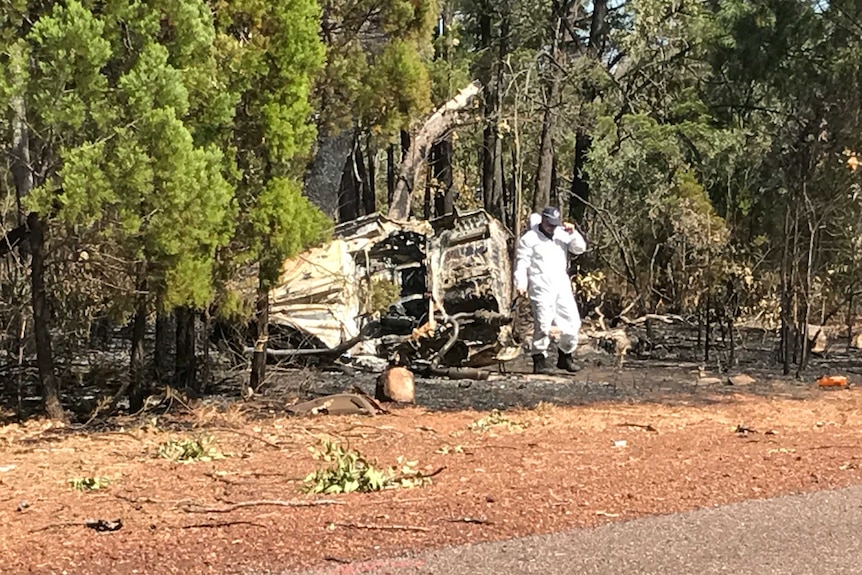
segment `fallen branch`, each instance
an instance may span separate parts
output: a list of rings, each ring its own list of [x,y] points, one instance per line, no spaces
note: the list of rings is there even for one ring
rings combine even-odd
[[[428,474],[425,474],[421,472],[411,473],[399,475],[392,478],[392,481],[396,482],[405,479],[423,479],[435,477],[444,471],[447,467],[443,466]]]
[[[31,533],[35,533],[45,531],[53,528],[57,528],[75,526],[81,526],[84,524],[80,521],[73,521],[71,522],[62,522],[49,524],[38,528],[34,528],[29,531]]]
[[[642,424],[628,423],[619,423],[618,426],[623,427],[631,427],[643,429],[649,432],[657,432],[658,430],[650,424],[645,424],[647,425]]]
[[[474,81],[462,90],[453,98],[434,112],[415,136],[402,163],[388,214],[388,218],[392,220],[401,221],[408,219],[410,212],[411,196],[416,184],[421,164],[425,161],[432,145],[461,121],[461,112],[481,90],[481,85],[478,81]]]
[[[181,526],[181,529],[206,528],[214,528],[238,525],[248,525],[263,528],[267,528],[267,526],[265,525],[249,521],[241,521],[229,521],[210,523],[206,523],[187,525]]]
[[[400,531],[406,531],[429,532],[431,529],[427,527],[407,525],[388,525],[372,524],[350,523],[333,523],[332,525],[339,527],[346,528],[364,529],[373,530]]]
[[[672,324],[675,322],[679,322],[687,325],[691,325],[690,322],[681,316],[674,314],[647,314],[633,320],[629,319],[621,314],[618,318],[628,325],[640,325],[651,320],[658,321],[667,324]]]
[[[118,518],[114,520],[94,519],[89,519],[82,521],[64,522],[49,524],[39,528],[31,529],[29,533],[34,533],[43,531],[54,528],[74,526],[81,526],[101,532],[112,532],[121,529],[123,525],[122,520]]]
[[[115,498],[134,504],[140,504],[144,503],[149,504],[172,505],[192,505],[195,503],[190,500],[160,500],[147,497],[142,497],[138,498],[120,494],[114,494]]]
[[[290,507],[294,508],[303,507],[310,507],[332,505],[343,505],[344,501],[330,500],[259,500],[238,503],[221,507],[208,507],[201,504],[187,504],[181,509],[188,513],[228,513],[243,508],[259,506],[269,506]]]
[[[229,432],[252,439],[256,440],[276,449],[280,451],[281,447],[280,445],[263,438],[250,433],[245,432],[227,427],[217,427],[213,428],[209,428],[215,431]]]
[[[484,519],[480,518],[466,517],[456,518],[447,519],[448,522],[457,523],[463,523],[485,525],[492,525],[494,522]]]

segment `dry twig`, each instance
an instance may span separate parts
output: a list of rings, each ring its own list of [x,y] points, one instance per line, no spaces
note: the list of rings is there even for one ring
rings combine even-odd
[[[657,429],[650,424],[623,423],[619,423],[618,426],[623,427],[631,427],[643,429],[649,432],[657,432]]]
[[[187,504],[181,509],[188,513],[228,513],[243,508],[259,506],[301,507],[309,507],[331,505],[343,505],[344,501],[330,500],[258,500],[242,502],[221,507],[208,507],[198,503]]]
[[[249,521],[241,521],[229,521],[210,523],[204,523],[187,525],[181,526],[181,529],[206,528],[214,528],[238,525],[246,525],[263,528],[268,527],[262,524]]]
[[[480,518],[468,517],[462,517],[458,518],[453,518],[447,519],[448,522],[457,523],[463,523],[485,525],[492,525],[494,522],[484,519]]]
[[[215,428],[208,428],[215,431],[229,432],[262,442],[263,443],[278,450],[282,450],[280,445],[263,438],[250,433],[245,432],[227,427],[213,427]]]
[[[430,528],[421,526],[403,525],[389,525],[373,524],[351,523],[333,523],[336,527],[375,530],[397,531],[401,530],[408,531],[427,532],[431,530]]]

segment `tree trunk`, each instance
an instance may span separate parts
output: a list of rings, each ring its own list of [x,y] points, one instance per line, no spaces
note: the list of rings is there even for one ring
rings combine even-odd
[[[586,159],[592,143],[591,138],[585,130],[579,127],[576,132],[575,153],[573,166],[569,213],[574,221],[583,222],[590,196],[589,183],[585,171]],[[608,28],[607,23],[608,5],[607,0],[594,0],[587,46],[590,57],[601,60],[604,50]],[[595,87],[590,87],[587,91],[584,101],[590,101],[595,95]]]
[[[541,137],[533,209],[537,212],[552,202],[554,154],[554,138],[557,109],[560,97],[560,81],[557,66],[561,64],[560,60],[562,53],[559,49],[560,36],[563,28],[562,16],[553,15],[553,40],[551,52],[554,62],[546,62],[547,70],[545,77],[545,96]]]
[[[429,220],[434,216],[434,204],[433,199],[435,192],[430,170],[426,171],[424,191],[423,212],[424,219]]]
[[[576,140],[574,164],[572,178],[569,212],[570,216],[574,221],[583,222],[586,211],[587,205],[590,199],[590,191],[589,184],[585,170],[586,159],[591,145],[591,138],[580,129],[576,136]]]
[[[366,141],[367,169],[364,177],[363,196],[363,210],[365,215],[373,214],[377,212],[376,191],[376,162],[377,152],[375,143],[371,134],[368,134]],[[357,158],[357,162],[362,163],[361,153]]]
[[[164,384],[169,381],[169,377],[171,362],[171,316],[164,312],[159,304],[155,325],[155,351],[154,364],[155,378],[157,382]]]
[[[815,220],[815,215],[811,210],[808,198],[806,182],[803,178],[802,187],[802,194],[806,201],[808,221],[809,240],[807,248],[807,254],[803,290],[803,306],[801,322],[805,335],[796,376],[800,377],[802,371],[807,368],[810,356],[811,344],[809,337],[808,328],[811,312],[811,295],[814,270],[814,255],[816,239],[817,222]]]
[[[145,354],[144,343],[146,332],[147,319],[146,282],[142,271],[140,271],[137,285],[136,308],[133,323],[131,346],[131,355],[129,376],[130,382],[128,393],[130,405],[129,413],[139,413],[143,408],[147,391],[145,365]]]
[[[480,84],[473,82],[447,103],[439,108],[424,124],[413,140],[407,156],[402,160],[398,178],[388,214],[389,219],[405,221],[409,217],[411,210],[411,200],[421,165],[425,160],[432,144],[436,141],[448,130],[460,122],[460,112],[480,90]]]
[[[21,245],[22,252],[29,252],[31,260],[30,265],[31,301],[33,314],[38,370],[42,389],[44,408],[49,418],[61,421],[68,421],[60,401],[58,382],[55,373],[50,331],[50,314],[44,280],[45,254],[45,225],[39,214],[31,213],[25,217],[23,207],[23,200],[35,186],[29,146],[29,133],[27,125],[26,104],[23,95],[17,94],[11,99],[12,117],[12,148],[11,169],[16,190],[16,197],[19,223],[26,222],[29,233],[29,241]],[[13,75],[22,78],[28,68],[27,58],[18,47],[12,47],[8,64]]]
[[[201,370],[200,376],[197,380],[197,384],[195,389],[201,396],[205,393],[211,378],[212,370],[210,350],[211,348],[211,335],[212,325],[210,308],[208,306],[203,309],[203,335],[202,339],[203,345],[203,364]]]
[[[606,22],[608,9],[607,0],[593,0],[593,12],[591,18],[589,41],[588,46],[593,57],[599,57],[602,51],[607,29]]]
[[[10,102],[13,113],[12,122],[12,159],[10,168],[16,190],[17,212],[17,222],[20,227],[26,222],[26,213],[23,207],[23,198],[27,196],[33,188],[34,184],[29,145],[29,134],[26,116],[26,106],[23,96],[14,96]],[[25,57],[17,49],[13,49],[13,54],[10,58],[13,75],[20,77],[25,73],[27,67],[23,61]]]
[[[356,131],[352,128],[332,135],[321,133],[318,138],[316,153],[305,174],[304,191],[309,200],[319,208],[328,216],[333,218],[338,214],[339,204],[339,182],[342,176],[346,160],[350,157]]]
[[[390,144],[387,148],[387,208],[392,205],[393,198],[395,191],[396,184],[395,151],[395,144]]]
[[[177,386],[181,388],[194,389],[197,369],[195,338],[195,311],[191,308],[185,306],[176,308],[176,352],[175,375]]]
[[[502,208],[503,189],[501,180],[502,172],[502,143],[498,131],[503,88],[503,63],[507,50],[507,40],[509,24],[509,15],[504,11],[500,24],[500,38],[497,47],[497,59],[492,62],[488,56],[483,82],[488,88],[486,95],[484,109],[484,122],[482,150],[482,176],[483,204],[486,210],[497,218],[503,219]],[[486,6],[480,18],[481,46],[490,54],[494,44],[492,31],[493,25],[492,16],[495,11],[491,6]]]
[[[31,291],[38,370],[42,386],[44,406],[49,418],[63,421],[67,421],[66,415],[60,403],[59,387],[54,370],[54,365],[50,329],[50,314],[44,281],[45,244],[44,239],[44,224],[38,214],[30,213],[28,217],[28,223],[30,230],[31,271]]]
[[[354,220],[361,215],[360,210],[362,206],[364,165],[364,161],[359,150],[358,141],[354,141],[353,153],[349,155],[344,164],[338,193],[339,203],[339,222],[346,222]]]
[[[847,311],[845,321],[847,328],[847,350],[852,349],[853,335],[853,329],[855,322],[854,305],[855,285],[850,285],[850,293],[847,302]]]
[[[256,338],[252,362],[250,378],[250,386],[251,390],[256,391],[265,383],[266,371],[268,330],[269,296],[269,290],[262,280],[259,285],[256,307]]]
[[[785,206],[784,239],[781,272],[781,358],[783,366],[783,372],[785,376],[790,374],[793,332],[792,302],[792,284],[790,260],[791,256],[790,236],[792,225],[790,211],[790,207],[786,201]]]
[[[431,148],[429,165],[431,176],[434,181],[433,212],[435,216],[440,216],[454,212],[455,192],[453,188],[452,165],[452,142],[450,134],[435,142]],[[445,2],[439,18],[435,36],[435,60],[449,62],[449,43],[446,37],[449,32],[449,23],[452,19],[453,5]]]
[[[455,192],[453,187],[452,158],[453,149],[450,136],[447,136],[432,146],[429,163],[435,190],[433,203],[435,215],[440,216],[454,212]]]

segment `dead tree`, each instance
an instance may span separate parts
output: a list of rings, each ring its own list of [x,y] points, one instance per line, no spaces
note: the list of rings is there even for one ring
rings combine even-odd
[[[399,174],[388,213],[389,219],[405,221],[410,216],[411,197],[417,183],[421,166],[427,157],[431,146],[450,130],[461,123],[463,119],[463,111],[469,103],[481,90],[481,84],[476,80],[462,90],[451,100],[436,110],[419,131],[412,140],[410,147],[401,164]]]

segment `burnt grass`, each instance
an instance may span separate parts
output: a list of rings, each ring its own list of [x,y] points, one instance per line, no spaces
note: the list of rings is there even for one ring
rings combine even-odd
[[[711,342],[710,357],[706,362],[703,346],[693,328],[663,325],[653,329],[649,346],[643,345],[645,333],[630,329],[634,346],[620,364],[617,357],[595,346],[582,346],[577,354],[582,370],[575,374],[533,376],[528,354],[507,363],[483,368],[490,376],[485,380],[416,377],[416,405],[432,411],[529,409],[543,403],[570,406],[607,402],[693,405],[714,403],[738,393],[763,396],[803,397],[821,375],[846,374],[851,383],[862,383],[862,352],[847,347],[845,340],[830,340],[826,354],[812,356],[806,369],[798,373],[794,364],[789,375],[784,375],[777,355],[778,343],[775,333],[759,329],[739,329],[731,365],[729,347],[719,338]],[[280,362],[270,365],[267,385],[255,395],[255,402],[268,407],[269,413],[284,414],[287,406],[308,399],[357,389],[373,397],[378,374],[353,368],[309,367]],[[61,390],[64,406],[79,424],[88,420],[99,401],[117,391],[125,374],[122,364],[114,360],[109,368],[96,364],[92,371],[111,374],[104,382],[87,376],[67,377]],[[38,415],[41,401],[34,372],[25,378],[5,377],[0,393],[0,425]],[[240,367],[229,367],[218,354],[213,354],[213,382],[202,396],[191,393],[191,399],[201,399],[204,403],[225,404],[241,401],[240,388],[248,373]],[[731,385],[729,376],[745,373],[755,380],[750,385]],[[165,391],[156,387],[154,401]],[[155,402],[149,408],[160,408]]]

